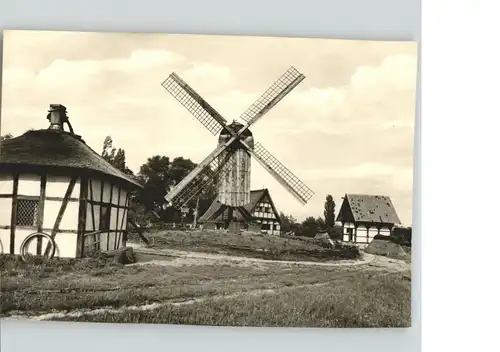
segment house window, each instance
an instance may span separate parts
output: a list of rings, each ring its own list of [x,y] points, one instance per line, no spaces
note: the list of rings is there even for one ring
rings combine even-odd
[[[102,205],[101,208],[100,219],[99,226],[99,230],[103,231],[104,230],[109,230],[110,228],[110,217],[111,207],[108,205]]]
[[[17,207],[16,211],[17,217],[16,225],[21,226],[29,226],[36,227],[37,225],[39,199],[17,199]]]
[[[346,230],[348,237],[348,241],[353,242],[355,241],[353,233],[353,230],[355,229],[351,228],[347,228]]]

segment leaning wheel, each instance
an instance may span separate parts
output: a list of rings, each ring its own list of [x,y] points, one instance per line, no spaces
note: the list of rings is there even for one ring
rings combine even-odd
[[[42,256],[48,259],[52,259],[55,255],[56,247],[55,242],[50,235],[42,232],[35,232],[26,237],[22,243],[20,249],[21,259],[26,262],[26,257],[28,253],[28,250],[32,242],[36,239],[46,239],[48,242],[47,246],[49,249],[47,254],[43,252]]]
[[[0,241],[0,254],[3,254],[3,244],[1,240]]]

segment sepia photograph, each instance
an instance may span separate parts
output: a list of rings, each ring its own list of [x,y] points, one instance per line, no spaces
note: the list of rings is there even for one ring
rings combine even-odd
[[[356,328],[406,328],[412,323],[412,225],[414,150],[418,57],[418,42],[145,33],[117,33],[12,30],[4,31],[1,92],[0,147],[0,318],[81,322],[207,325],[216,326]]]

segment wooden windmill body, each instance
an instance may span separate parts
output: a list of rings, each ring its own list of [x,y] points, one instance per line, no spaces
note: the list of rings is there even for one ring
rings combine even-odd
[[[251,154],[243,148],[239,143],[235,143],[232,147],[228,148],[218,157],[221,164],[226,157],[230,157],[227,161],[227,172],[222,172],[217,179],[217,195],[216,199],[221,203],[231,207],[241,207],[250,202],[251,172]],[[241,136],[242,140],[253,150],[254,143],[252,133],[247,129]],[[231,134],[227,131],[223,129],[219,137],[218,143],[218,147],[225,145],[231,138]],[[244,127],[243,125],[235,121],[228,126],[236,131]]]
[[[235,212],[239,212],[239,219],[243,218],[247,221],[251,221],[251,216],[245,208],[250,201],[251,158],[255,159],[284,187],[298,200],[304,205],[315,193],[259,143],[254,141],[254,137],[249,128],[264,115],[306,77],[291,66],[263,95],[239,117],[245,122],[243,124],[235,120],[229,125],[224,118],[175,73],[171,74],[161,85],[190,112],[214,135],[219,135],[217,147],[182,180],[170,190],[166,196],[166,204],[179,208],[184,205],[211,183],[217,183],[217,195],[214,201],[220,203],[220,209],[217,213],[224,212],[227,224],[236,220]]]

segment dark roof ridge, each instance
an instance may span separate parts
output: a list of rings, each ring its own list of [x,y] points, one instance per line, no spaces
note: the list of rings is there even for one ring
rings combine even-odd
[[[0,149],[0,164],[8,165],[29,165],[41,167],[54,167],[78,169],[86,169],[102,173],[122,180],[137,187],[143,187],[133,177],[124,173],[116,168],[95,151],[78,135],[63,130],[43,129],[37,130],[29,130],[20,136],[14,137],[2,142]]]

